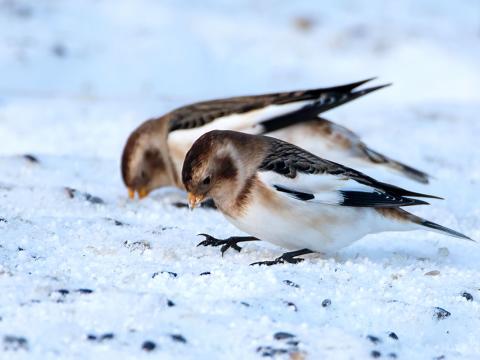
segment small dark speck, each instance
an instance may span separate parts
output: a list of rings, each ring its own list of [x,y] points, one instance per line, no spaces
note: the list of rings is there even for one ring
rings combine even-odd
[[[289,351],[285,349],[277,349],[273,348],[270,346],[259,346],[256,350],[256,352],[261,353],[262,356],[265,357],[275,357],[278,355],[285,354]]]
[[[288,280],[283,280],[283,283],[289,286],[297,288],[300,288],[300,286],[292,281]]]
[[[450,312],[444,309],[439,307],[435,307],[434,310],[434,317],[435,317],[439,320],[444,319],[450,316],[451,314]]]
[[[167,302],[167,306],[170,307],[174,307],[175,305],[175,304],[172,300],[168,299]]]
[[[160,274],[168,274],[170,277],[175,278],[179,275],[178,274],[174,272],[168,271],[159,271],[161,272],[156,272],[152,274],[152,279],[156,277]]]
[[[298,340],[290,340],[286,342],[287,345],[294,346],[294,347],[298,346],[299,342]]]
[[[75,291],[81,294],[89,294],[93,293],[93,290],[85,288],[81,288],[76,290]]]
[[[99,341],[110,340],[114,338],[114,334],[112,333],[106,333],[104,334],[99,337]]]
[[[187,203],[177,202],[172,203],[173,206],[177,208],[187,208],[189,207]]]
[[[95,341],[97,340],[97,336],[92,334],[88,334],[87,336],[87,340],[91,341]]]
[[[242,302],[244,301],[241,302],[239,303],[246,307],[250,307],[250,304],[246,302]]]
[[[298,310],[297,305],[296,307],[295,303],[286,301],[284,303],[290,308],[294,311],[297,312]]]
[[[142,349],[146,351],[152,351],[156,348],[157,344],[152,341],[145,341],[142,345]]]
[[[466,292],[463,292],[461,296],[465,298],[468,301],[473,301],[473,297],[470,293]]]
[[[443,355],[433,358],[433,360],[442,360],[446,359],[445,355]]]
[[[18,336],[6,335],[5,335],[3,339],[4,350],[28,350],[28,342],[26,338]]]
[[[0,222],[2,222],[7,223],[8,221],[4,218],[0,217]]]
[[[392,332],[390,332],[388,336],[393,339],[396,340],[398,340],[399,339],[396,333]]]
[[[324,299],[322,302],[322,307],[327,307],[331,305],[331,300],[329,299]]]
[[[23,154],[23,158],[29,162],[34,163],[39,163],[39,162],[38,158],[33,155],[29,154],[25,154],[24,156]]]
[[[115,220],[114,218],[114,222],[115,226],[123,226],[124,224],[124,223],[118,220]]]
[[[69,294],[69,290],[65,289],[61,289],[57,290],[57,292],[64,296],[68,294]]]
[[[382,342],[380,338],[372,335],[367,335],[367,339],[371,341],[373,344],[377,344]]]
[[[381,357],[381,353],[379,351],[375,350],[374,350],[370,353],[371,355],[371,357],[376,358],[377,358]]]
[[[207,271],[208,272],[204,272],[200,273],[200,277],[201,276],[211,275],[211,272]]]
[[[397,354],[395,353],[390,353],[389,352],[388,357],[392,359],[396,359],[397,358]]]
[[[275,340],[281,340],[293,338],[296,336],[292,334],[287,332],[279,332],[275,333],[274,336],[273,336]]]
[[[52,46],[52,53],[56,56],[60,58],[64,57],[67,55],[67,51],[66,47],[62,44],[54,44],[56,45]]]
[[[170,335],[172,339],[172,340],[176,341],[174,342],[187,343],[187,340],[182,335],[178,334],[172,334]]]
[[[22,252],[20,251],[24,251],[24,248],[20,247],[19,248],[18,246],[17,251]]]

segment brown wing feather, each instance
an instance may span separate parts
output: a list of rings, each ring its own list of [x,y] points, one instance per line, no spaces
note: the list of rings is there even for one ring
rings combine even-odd
[[[402,188],[378,181],[356,170],[328,160],[320,158],[313,154],[292,144],[273,138],[264,136],[270,146],[258,170],[261,171],[273,171],[279,174],[291,178],[296,178],[297,172],[309,174],[327,174],[337,176],[346,180],[351,179],[361,184],[377,189],[394,196],[409,196],[416,197],[437,198],[439,197],[420,193],[412,192]]]

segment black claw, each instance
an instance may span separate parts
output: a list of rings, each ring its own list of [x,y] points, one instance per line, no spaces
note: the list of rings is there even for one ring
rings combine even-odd
[[[239,252],[243,249],[238,245],[238,242],[247,241],[252,241],[250,237],[233,237],[226,239],[217,239],[212,236],[207,234],[201,233],[200,235],[206,238],[196,246],[221,246],[222,257],[226,251],[231,248]]]
[[[281,256],[272,261],[268,261],[256,262],[249,265],[262,265],[271,266],[273,265],[286,263],[295,264],[302,262],[305,259],[296,257],[298,256],[312,253],[312,251],[307,249],[301,249],[303,250],[294,251],[285,253]]]
[[[231,248],[237,251],[237,252],[241,252],[242,248],[239,246],[238,246],[237,242],[231,241],[233,242],[228,242],[226,239],[226,243],[221,247],[222,258],[224,254],[229,248]]]
[[[221,240],[215,238],[210,235],[202,233],[197,235],[200,236],[204,236],[205,238],[206,239],[197,244],[197,248],[199,246],[217,246],[222,245]]]

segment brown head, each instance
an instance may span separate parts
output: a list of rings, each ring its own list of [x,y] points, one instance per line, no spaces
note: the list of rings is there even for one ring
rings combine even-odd
[[[129,197],[133,199],[136,191],[140,199],[147,196],[149,192],[157,188],[161,187],[174,185],[173,172],[167,144],[167,129],[168,121],[164,118],[160,118],[147,121],[137,128],[129,137],[123,151],[121,162],[121,169],[123,180],[129,191]]]
[[[223,203],[229,203],[240,194],[250,178],[255,174],[264,145],[260,137],[232,131],[213,130],[203,135],[195,141],[185,158],[182,171],[182,181],[189,194],[189,203],[192,208],[204,199],[212,198],[221,209]]]

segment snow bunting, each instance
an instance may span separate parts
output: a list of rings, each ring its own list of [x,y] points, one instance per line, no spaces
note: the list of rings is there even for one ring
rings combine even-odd
[[[348,164],[359,161],[365,164],[381,164],[399,171],[409,177],[424,183],[428,183],[428,175],[391,159],[370,149],[352,132],[327,120],[318,118],[319,114],[388,85],[383,85],[360,90],[356,89],[370,80],[366,80],[346,85],[328,88],[253,96],[248,96],[209,101],[189,105],[173,111],[161,117],[145,122],[130,135],[124,148],[121,164],[122,176],[132,199],[137,191],[141,199],[154,189],[164,186],[176,186],[183,189],[180,176],[181,167],[186,153],[196,139],[203,134],[213,129],[228,130],[235,130],[253,134],[268,134],[295,144],[300,144],[311,152]]]
[[[429,203],[415,198],[438,198],[434,196],[414,192],[379,181],[348,167],[321,158],[296,146],[272,137],[217,130],[206,133],[198,139],[187,153],[182,170],[182,181],[188,193],[189,203],[193,209],[203,199],[212,198],[218,208],[230,222],[250,236],[244,239],[236,237],[225,240],[219,240],[209,236],[201,245],[224,245],[222,252],[231,246],[238,250],[237,242],[261,239],[294,251],[286,253],[274,261],[263,262],[268,265],[283,262],[298,262],[297,256],[314,252],[329,254],[349,245],[368,234],[381,232],[423,229],[433,230],[456,237],[468,239],[465,235],[416,216],[400,208],[402,207]]]

